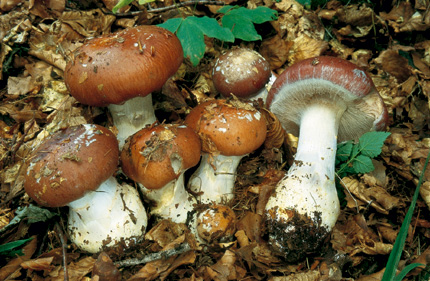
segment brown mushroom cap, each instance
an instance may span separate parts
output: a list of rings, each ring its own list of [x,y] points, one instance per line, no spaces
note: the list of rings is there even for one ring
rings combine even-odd
[[[220,239],[229,237],[234,235],[236,228],[236,216],[234,212],[230,207],[223,205],[218,204],[210,206],[205,210],[199,214],[197,221],[197,231],[200,237],[208,242],[216,241]]]
[[[353,63],[336,57],[321,56],[303,60],[287,68],[278,77],[269,91],[267,99],[267,106],[278,118],[286,131],[298,135],[301,112],[311,104],[323,104],[331,106],[340,105],[347,108],[341,118],[339,126],[338,141],[357,139],[365,132],[373,130],[383,130],[387,126],[388,114],[386,107],[370,76]]]
[[[118,165],[119,150],[118,146],[118,142],[114,134],[110,131],[102,126],[90,124],[85,124],[71,127],[57,132],[48,138],[35,150],[31,154],[28,162],[26,166],[26,173],[24,187],[28,195],[35,200],[38,204],[49,207],[58,207],[67,205],[67,204],[84,196],[86,192],[95,190],[106,180],[113,175]]]
[[[232,94],[238,97],[245,98],[251,97],[264,87],[271,75],[270,65],[259,53],[253,50],[245,48],[236,48],[228,51],[220,56],[217,60],[213,68],[212,76],[214,86],[219,93],[225,97],[230,97]]]
[[[210,153],[219,153],[226,156],[241,156],[252,152],[262,145],[266,137],[267,131],[267,127],[265,119],[261,113],[251,105],[247,103],[240,102],[236,100],[229,101],[218,99],[204,102],[193,108],[186,118],[185,123],[196,131],[202,139],[203,151]]]
[[[191,128],[184,125],[174,124],[162,124],[155,126],[149,126],[139,131],[129,138],[127,140],[121,153],[121,164],[123,171],[128,177],[137,182],[142,184],[145,188],[152,189],[157,189],[161,188],[171,181],[178,178],[185,170],[198,164],[200,157],[201,145],[199,137]]]
[[[71,94],[81,103],[93,106],[106,106],[110,104],[120,104],[136,96],[145,96],[161,88],[168,78],[175,74],[183,60],[183,51],[179,40],[174,34],[167,30],[156,26],[145,25],[136,27],[128,28],[118,32],[92,39],[78,49],[67,65],[64,74],[65,82]]]

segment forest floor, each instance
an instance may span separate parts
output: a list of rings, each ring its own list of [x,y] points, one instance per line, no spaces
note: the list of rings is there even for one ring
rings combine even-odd
[[[261,53],[268,61],[274,73],[279,74],[293,63],[319,55],[335,56],[351,61],[369,73],[387,106],[390,120],[386,131],[391,133],[385,142],[380,155],[373,160],[375,170],[369,173],[351,175],[343,179],[340,216],[331,234],[318,251],[294,263],[286,262],[270,250],[262,220],[262,202],[288,168],[295,145],[295,136],[287,135],[283,146],[276,149],[259,149],[242,160],[237,172],[234,201],[230,204],[238,219],[234,237],[227,241],[199,245],[184,227],[167,221],[150,221],[145,239],[133,249],[110,249],[102,255],[84,253],[67,239],[67,208],[40,208],[24,191],[24,165],[29,152],[49,134],[69,126],[87,123],[99,124],[116,131],[107,109],[82,105],[69,95],[63,79],[63,72],[69,57],[86,39],[136,25],[158,25],[173,17],[195,15],[219,19],[221,15],[215,12],[222,6],[204,2],[175,8],[171,0],[150,2],[151,9],[169,7],[164,10],[151,10],[135,1],[115,15],[100,1],[1,1],[0,30],[0,85],[0,246],[23,240],[11,249],[0,248],[0,280],[97,280],[94,268],[114,264],[101,269],[115,280],[264,280],[380,280],[401,225],[408,210],[430,147],[430,4],[428,0],[400,1],[334,1],[306,8],[294,0],[254,0],[244,1],[224,0],[225,4],[241,6],[252,9],[263,5],[278,12],[276,20],[254,25],[261,39],[249,42],[237,39],[233,44],[205,37],[205,55],[195,67],[187,58],[170,84],[153,97],[157,118],[167,123],[181,121],[193,106],[206,97],[219,98],[211,82],[211,72],[215,59],[224,51],[234,46],[248,47]],[[399,270],[414,262],[430,264],[430,168],[427,168],[399,265]],[[406,276],[406,280],[423,280],[429,267],[419,267]],[[133,262],[145,258],[146,262]],[[162,251],[172,249],[169,254]]]

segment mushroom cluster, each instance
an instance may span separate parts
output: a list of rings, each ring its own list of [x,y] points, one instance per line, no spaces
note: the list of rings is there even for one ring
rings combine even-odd
[[[143,237],[147,224],[147,217],[146,212],[137,192],[132,186],[119,184],[113,175],[118,166],[119,154],[118,142],[115,136],[110,130],[98,125],[86,124],[67,128],[57,132],[49,137],[32,152],[26,165],[26,174],[24,187],[28,195],[41,205],[48,207],[69,206],[68,229],[71,240],[80,248],[91,253],[95,253],[107,247],[114,246],[122,242],[127,246],[140,241]]]
[[[388,121],[387,110],[382,99],[369,76],[354,64],[339,58],[323,56],[301,61],[288,68],[277,78],[268,94],[267,106],[278,118],[286,131],[300,136],[294,162],[285,176],[277,185],[266,206],[266,220],[269,233],[269,242],[273,248],[288,260],[296,260],[317,249],[336,223],[340,209],[335,183],[335,158],[338,141],[356,140],[365,132],[385,129]]]
[[[179,40],[174,34],[167,30],[156,26],[145,25],[125,29],[114,33],[92,39],[76,50],[67,65],[64,74],[65,82],[71,94],[82,104],[101,107],[108,106],[118,133],[119,146],[122,147],[126,138],[141,129],[146,125],[154,123],[156,119],[154,112],[151,93],[161,89],[167,80],[176,73],[183,60],[183,51]]]

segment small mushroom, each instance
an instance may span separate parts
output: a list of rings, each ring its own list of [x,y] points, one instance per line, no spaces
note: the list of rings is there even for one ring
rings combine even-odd
[[[212,76],[214,87],[223,97],[227,98],[233,95],[240,98],[247,99],[257,99],[261,97],[264,101],[268,93],[265,86],[269,81],[275,77],[270,70],[270,66],[266,59],[256,51],[246,48],[236,48],[228,51],[218,57],[213,67]]]
[[[71,240],[82,250],[92,253],[98,252],[104,248],[114,246],[122,241],[129,245],[142,239],[147,225],[147,218],[145,210],[136,190],[128,185],[120,185],[113,175],[117,168],[119,156],[118,142],[114,134],[103,126],[86,124],[67,128],[62,131],[58,131],[49,137],[32,152],[26,165],[26,173],[24,187],[28,195],[41,205],[48,207],[69,206],[68,229]]]
[[[156,26],[145,25],[129,28],[110,34],[89,40],[74,52],[73,57],[66,66],[64,78],[71,95],[83,104],[93,106],[108,106],[118,133],[119,146],[122,147],[126,138],[139,130],[148,124],[153,124],[156,120],[152,103],[152,92],[160,90],[169,77],[175,74],[183,60],[183,52],[180,41],[174,34],[167,30]]]
[[[151,213],[165,219],[170,219],[174,222],[179,223],[186,223],[188,218],[194,213],[194,209],[195,199],[186,191],[184,183],[184,172],[191,167],[197,165],[200,159],[201,152],[201,143],[197,134],[190,128],[184,125],[176,124],[160,124],[158,125],[148,126],[128,138],[121,153],[121,165],[124,173],[131,179],[138,183],[146,197],[154,202],[155,206],[151,208]]]
[[[224,205],[218,204],[210,205],[197,216],[197,232],[200,238],[204,240],[209,243],[216,241],[221,241],[226,240],[230,238],[234,235],[236,228],[236,216],[234,212],[230,207]]]
[[[235,99],[230,101],[219,99],[204,102],[192,109],[185,119],[185,124],[194,129],[200,136],[202,140],[202,158],[199,166],[189,180],[188,187],[198,195],[199,202],[204,204],[215,203],[227,203],[232,199],[237,167],[243,157],[254,151],[262,145],[266,137],[267,131],[266,121],[263,115],[254,107],[250,104]]]
[[[274,192],[267,202],[265,215],[269,234],[269,242],[273,248],[288,260],[297,260],[316,250],[331,231],[337,220],[340,208],[335,183],[335,158],[338,141],[356,140],[365,132],[385,129],[388,121],[387,110],[382,99],[369,76],[355,65],[345,60],[334,57],[322,56],[301,61],[288,68],[277,78],[268,95],[267,106],[277,116],[285,130],[299,137],[297,151],[293,163],[285,177],[277,185]]]

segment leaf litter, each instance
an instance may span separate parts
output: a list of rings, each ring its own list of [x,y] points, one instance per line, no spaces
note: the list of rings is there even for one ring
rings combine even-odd
[[[429,1],[404,1],[368,4],[363,1],[329,1],[321,7],[306,9],[294,0],[269,1],[248,0],[247,8],[268,7],[278,12],[278,19],[256,27],[262,40],[252,41],[221,42],[217,39],[206,37],[204,55],[198,66],[186,61],[180,73],[170,81],[175,92],[160,92],[154,99],[157,116],[168,122],[180,122],[191,108],[204,99],[217,96],[210,79],[211,67],[215,58],[229,47],[237,44],[258,50],[269,62],[274,73],[278,74],[293,63],[312,56],[333,55],[352,61],[369,72],[388,107],[390,118],[389,135],[383,146],[381,155],[372,160],[376,170],[363,174],[350,175],[342,179],[344,196],[341,214],[331,236],[319,252],[295,264],[287,264],[272,253],[266,242],[261,220],[267,196],[288,168],[296,143],[294,136],[282,135],[274,119],[272,143],[243,159],[238,171],[235,200],[231,205],[239,220],[234,240],[199,245],[183,226],[164,221],[149,226],[144,241],[132,250],[111,249],[101,255],[88,255],[63,239],[68,210],[58,208],[59,215],[35,223],[19,217],[20,209],[31,206],[32,200],[24,193],[22,183],[22,167],[30,150],[50,134],[67,126],[88,123],[98,123],[116,131],[106,109],[83,106],[69,95],[62,79],[62,73],[71,53],[88,38],[111,32],[128,26],[143,24],[159,24],[179,14],[216,18],[219,6],[203,9],[204,5],[187,6],[155,14],[135,1],[117,15],[112,14],[101,1],[7,1],[0,6],[0,39],[1,82],[0,103],[0,226],[5,230],[0,233],[0,245],[35,237],[22,247],[23,256],[0,256],[0,279],[64,280],[66,271],[69,280],[98,280],[101,268],[106,268],[102,274],[126,280],[240,280],[379,280],[422,170],[430,145],[429,129],[430,109],[430,41],[426,35],[430,28]],[[430,253],[430,168],[427,168],[401,262],[401,266],[417,261],[428,265]],[[152,254],[176,249],[185,243],[190,246],[189,250],[144,263],[120,268],[120,278],[116,272],[116,262],[148,257]],[[419,267],[408,276],[406,280],[420,280],[428,268]],[[152,9],[170,5],[172,1],[156,1],[148,4]],[[172,101],[173,96],[180,96],[180,102]],[[284,146],[279,146],[279,139],[283,140]],[[118,178],[127,181],[121,174]]]

